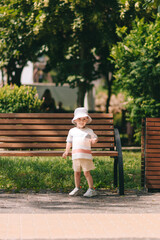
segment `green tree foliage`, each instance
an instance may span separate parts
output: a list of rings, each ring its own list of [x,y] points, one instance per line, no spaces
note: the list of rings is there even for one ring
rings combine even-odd
[[[120,11],[120,16],[122,20],[122,24],[126,26],[127,26],[128,32],[132,29],[132,21],[133,21],[137,18],[142,19],[140,18],[144,18],[146,22],[149,22],[153,21],[154,22],[156,14],[157,14],[158,6],[160,4],[159,0],[119,0],[121,8]]]
[[[115,46],[113,47],[111,55],[114,60],[115,65],[116,69],[115,76],[117,85],[126,92],[129,98],[129,102],[128,106],[129,114],[130,121],[139,129],[141,125],[141,119],[144,117],[160,117],[160,97],[159,93],[160,85],[160,31],[159,33],[160,25],[160,16],[157,17],[154,23],[145,23],[143,19],[139,20],[137,19],[133,25],[133,30],[131,30],[129,34],[124,37],[122,42],[120,42]]]
[[[106,88],[108,89],[107,110],[109,105],[113,82],[114,78],[112,74],[108,75],[114,71],[114,65],[109,60],[110,51],[113,44],[115,44],[118,39],[116,32],[116,25],[120,27],[124,25],[128,27],[128,32],[132,27],[132,21],[138,16],[144,17],[147,21],[152,20],[157,10],[155,6],[150,6],[150,3],[146,0],[138,1],[134,0],[124,1],[120,1],[119,4],[117,0],[109,1],[103,0],[99,1],[95,0],[89,0],[85,1],[81,0],[66,0],[61,2],[61,3],[56,11],[62,22],[59,22],[58,17],[55,22],[55,5],[50,1],[49,12],[45,29],[49,28],[49,32],[48,43],[48,51],[49,61],[47,66],[48,70],[53,68],[55,70],[54,81],[59,84],[69,83],[71,87],[78,87],[78,105],[82,107],[86,91],[92,88],[92,82],[100,76],[104,78],[106,83]],[[50,31],[50,30],[54,24],[58,26],[55,32]]]
[[[21,86],[19,87],[15,85],[6,85],[0,89],[0,113],[24,113],[28,112],[29,113],[40,112],[40,107],[42,103],[42,102],[43,101],[39,100],[36,88],[34,88],[27,86]]]
[[[54,81],[59,84],[69,83],[71,87],[78,87],[78,105],[83,105],[84,96],[87,91],[92,88],[92,82],[100,76],[104,77],[108,91],[107,109],[108,108],[114,76],[109,79],[109,72],[113,72],[114,66],[108,59],[112,45],[116,43],[118,38],[116,34],[116,25],[121,27],[125,25],[129,31],[132,27],[131,22],[136,16],[143,17],[148,21],[153,20],[158,2],[157,0],[152,3],[148,0],[130,0],[126,1],[122,0],[102,0],[100,1],[94,0],[13,0],[1,0],[0,7],[0,51],[1,57],[0,64],[0,68],[6,68],[8,77],[8,83],[20,85],[20,78],[22,70],[28,60],[35,62],[38,56],[44,53],[48,55],[49,59],[47,67],[45,71],[48,72],[53,69],[55,73],[53,77]]]
[[[23,67],[25,66],[28,60],[34,61],[39,53],[43,50],[44,46],[44,40],[42,34],[43,27],[43,23],[46,17],[45,10],[47,6],[47,0],[43,1],[33,0],[1,0],[0,7],[0,53],[1,57],[0,64],[0,69],[5,68],[7,71],[8,80],[8,84],[10,83],[20,85],[20,78]]]
[[[112,1],[101,0],[101,1],[92,0],[82,1],[70,1],[68,0],[59,6],[58,15],[64,21],[61,21],[60,26],[57,31],[48,37],[48,57],[49,55],[48,69],[54,68],[56,72],[54,79],[58,84],[69,83],[71,87],[78,87],[78,105],[83,106],[85,92],[92,88],[92,81],[103,75],[108,81],[108,73],[112,68],[112,64],[106,59],[109,57],[111,45],[116,42],[117,37],[116,34],[116,24],[119,20],[118,9],[118,4],[116,0]],[[54,23],[54,14],[53,3],[50,3],[50,13],[46,25],[46,29],[48,26],[51,30],[51,27]]]

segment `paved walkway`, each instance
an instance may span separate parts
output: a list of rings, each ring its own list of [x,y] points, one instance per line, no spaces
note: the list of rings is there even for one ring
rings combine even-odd
[[[89,199],[82,197],[69,197],[68,194],[54,193],[22,193],[18,194],[12,193],[0,193],[0,240],[16,240],[20,239],[27,240],[46,240],[53,239],[60,240],[69,239],[73,240],[77,239],[90,240],[106,239],[109,240],[114,239],[129,240],[133,239],[137,240],[148,239],[155,240],[160,239],[160,193],[128,192],[123,197],[113,193],[102,191],[99,192],[99,196]]]

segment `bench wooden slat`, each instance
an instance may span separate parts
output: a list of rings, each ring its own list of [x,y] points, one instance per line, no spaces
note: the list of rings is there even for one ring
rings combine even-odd
[[[160,153],[160,149],[159,148],[155,149],[148,149],[147,147],[146,152],[147,153]]]
[[[147,179],[147,185],[160,185],[160,181],[157,179],[158,180],[152,179]]]
[[[37,118],[35,119],[40,118],[48,118],[46,119],[50,118],[52,119],[57,118],[55,119],[59,118],[61,119],[63,114],[63,118],[69,118],[69,119],[73,118],[73,113],[48,113],[50,114],[46,113],[41,114],[43,113],[0,113],[0,118],[30,118],[28,119],[34,118],[32,119]],[[106,118],[113,119],[113,114],[111,113],[91,113],[89,114],[92,118],[103,119],[101,118],[108,119]]]
[[[147,171],[146,169],[146,175],[145,173],[146,177],[149,176],[155,176],[160,175],[160,171],[159,170],[151,171]]]
[[[160,145],[160,140],[147,140],[147,144],[148,146],[153,144],[158,145]]]
[[[152,127],[148,127],[146,128],[148,132],[149,131],[160,131],[160,127],[156,126]]]
[[[146,122],[160,122],[160,118],[146,118]]]
[[[71,119],[16,119],[16,122],[15,119],[0,119],[0,124],[61,124],[65,125],[67,124],[71,124]],[[107,124],[113,126],[113,120],[101,119],[94,119],[94,124]],[[72,126],[74,126],[73,124]]]
[[[154,185],[156,184],[148,184],[147,187],[149,189],[160,189],[160,184]]]
[[[147,134],[147,136],[154,135],[155,136],[159,136],[160,135],[160,131],[148,131]]]
[[[159,189],[160,189],[160,181],[158,184],[158,182],[153,180],[153,181],[148,182],[150,183],[147,182],[146,184],[147,188],[152,189],[156,188]]]
[[[159,171],[160,169],[160,167],[157,166],[151,167],[146,166],[146,171]]]
[[[147,150],[148,151],[152,149],[159,149],[159,144],[146,144]]]
[[[4,143],[0,142],[0,148],[49,148],[51,149],[62,148],[60,149],[65,148],[66,144],[67,143],[45,143],[47,142],[41,143],[17,143],[13,142],[9,143]],[[99,142],[95,144],[92,148],[109,148],[114,147],[114,143],[99,143]]]
[[[154,161],[159,161],[159,158],[149,157],[151,158],[147,157],[146,160],[147,161],[151,161],[156,162]]]
[[[4,119],[0,118],[0,124],[65,124],[63,125],[70,124],[71,126],[71,119],[64,119],[66,118],[60,119],[49,119],[51,118],[47,119],[16,119],[16,122],[15,119]],[[104,119],[94,119],[94,125],[96,124],[101,125],[99,124],[104,124],[113,125],[113,118],[112,120]],[[74,126],[73,123],[72,126]]]
[[[60,136],[64,135],[62,136],[67,136],[68,132],[69,131],[54,130],[56,131],[52,130],[54,131],[45,131],[29,130],[24,131],[18,130],[16,131],[0,131],[0,135],[3,136],[22,136],[20,135],[25,136]]]
[[[25,151],[21,150],[23,151],[0,151],[0,156],[56,156],[54,157],[58,156],[62,156],[62,155],[64,151]],[[118,156],[118,152],[116,151],[92,151],[93,156],[109,156],[114,157]],[[68,155],[71,156],[71,154]]]
[[[160,189],[160,182],[159,181],[151,180],[149,180],[151,181],[146,183],[147,187],[152,189],[156,188]]]
[[[7,130],[28,130],[26,129],[31,130],[39,130],[37,129],[42,130],[53,129],[53,130],[57,129],[62,130],[68,130],[72,128],[74,126],[72,125],[45,125],[41,124],[43,125],[0,125],[0,131]],[[89,125],[90,128],[94,130],[111,130],[114,128],[109,125]]]
[[[160,127],[160,122],[146,122],[146,126],[147,128],[154,127]]]
[[[59,130],[57,129],[62,130],[69,130],[71,127],[71,125],[66,125],[65,127],[62,125],[45,125],[41,124],[43,125],[0,125],[0,131],[3,131],[4,129],[7,130],[56,130],[54,129]],[[108,130],[108,125],[107,128]]]
[[[160,162],[147,161],[146,164],[147,167],[160,167]]]
[[[156,136],[152,135],[153,136],[149,135],[149,137],[147,134],[146,139],[147,141],[154,140],[160,140],[160,136]]]
[[[18,136],[10,137],[1,137],[0,135],[0,142],[65,142],[66,144],[66,139],[65,135],[64,137],[22,137],[24,136],[20,137]],[[114,137],[99,137],[98,140],[99,143],[104,142],[113,142],[114,144]]]
[[[146,158],[150,158],[151,157],[156,158],[154,157],[160,158],[160,154],[158,153],[146,153]]]
[[[67,136],[68,132],[69,131],[63,131],[59,130],[58,132],[58,130],[46,131],[28,130],[24,131],[19,130],[15,131],[4,131],[6,130],[2,131],[1,129],[0,134],[2,136],[18,136],[22,135],[23,137],[23,135],[28,136],[26,135],[33,136],[54,136],[52,135],[59,136]],[[95,131],[95,133],[99,136],[114,136],[114,131],[97,131],[99,130]]]
[[[155,126],[155,122],[147,122],[145,123],[146,127],[151,126],[149,127],[154,126]]]
[[[147,176],[147,179],[156,179],[154,180],[160,179],[160,174],[159,176],[157,175],[155,176]]]

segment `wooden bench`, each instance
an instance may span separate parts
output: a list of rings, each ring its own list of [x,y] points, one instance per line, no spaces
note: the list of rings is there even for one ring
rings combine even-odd
[[[7,114],[0,113],[0,156],[61,156],[64,151],[66,144],[66,137],[70,128],[75,126],[70,122],[74,115],[70,113],[11,113]],[[124,194],[123,160],[122,157],[121,144],[118,130],[114,129],[113,122],[113,114],[98,113],[90,114],[93,120],[89,127],[93,129],[98,136],[100,141],[93,146],[92,150],[93,156],[109,156],[114,158],[114,186],[117,187],[119,178],[119,191],[120,195]]]
[[[141,144],[142,148],[141,153],[141,183],[142,187],[144,187],[148,189],[148,191],[156,190],[156,189],[160,190],[160,118],[147,118],[142,120],[142,125]]]

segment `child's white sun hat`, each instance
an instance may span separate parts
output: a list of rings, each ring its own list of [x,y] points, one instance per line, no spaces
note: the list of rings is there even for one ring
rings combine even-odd
[[[88,117],[88,122],[86,123],[90,123],[92,120],[92,119],[88,114],[88,110],[87,109],[83,107],[78,107],[80,108],[76,108],[74,112],[74,118],[72,119],[72,123],[75,124],[75,120],[79,118],[86,117]]]

